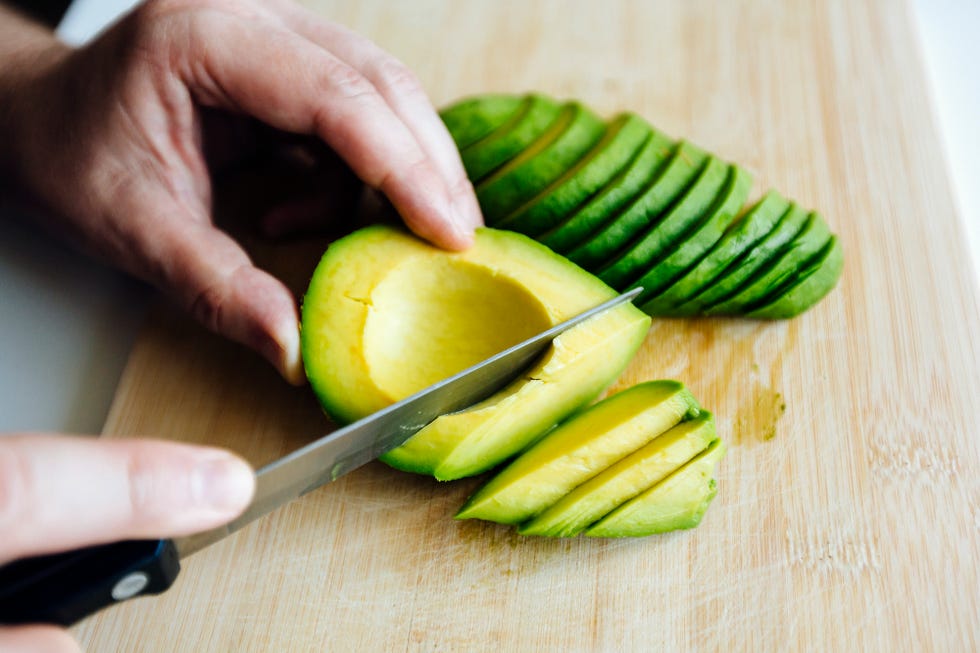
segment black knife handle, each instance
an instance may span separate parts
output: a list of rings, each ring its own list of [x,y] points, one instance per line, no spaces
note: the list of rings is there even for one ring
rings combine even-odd
[[[172,540],[133,540],[101,545],[62,553],[22,559],[0,567],[0,625],[15,625],[42,623],[68,626],[104,608],[136,596],[161,593],[172,585],[180,569],[178,553]]]

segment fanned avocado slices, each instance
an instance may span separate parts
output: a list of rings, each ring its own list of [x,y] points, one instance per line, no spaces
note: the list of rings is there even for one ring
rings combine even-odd
[[[477,197],[485,213],[489,216],[507,215],[511,211],[527,202],[585,156],[600,139],[605,131],[605,123],[590,110],[578,103],[571,103],[564,106],[558,119],[542,135],[519,154],[480,182],[476,187]],[[490,226],[496,227],[501,224],[497,221],[490,221]]]
[[[620,292],[639,286],[645,289],[637,302],[648,315],[675,317],[711,314],[774,318],[807,310],[835,286],[843,268],[841,250],[826,247],[833,235],[821,217],[813,226],[825,229],[824,237],[793,244],[809,212],[772,190],[746,211],[752,179],[740,166],[726,163],[688,141],[675,141],[633,113],[622,113],[605,123],[577,102],[563,105],[544,95],[491,95],[463,100],[442,112],[447,126],[460,147],[464,164],[475,185],[487,225],[527,234],[592,273]]]
[[[460,153],[464,167],[472,182],[476,184],[486,176],[511,159],[519,154],[532,143],[560,116],[561,104],[545,96],[531,95],[519,111],[503,124],[487,136],[462,149]]]
[[[598,270],[598,276],[611,286],[618,288],[630,286],[641,272],[659,258],[679,241],[687,231],[712,204],[724,185],[727,174],[727,165],[719,159],[709,156],[706,164],[694,181],[661,217],[656,218],[646,230],[637,235],[617,258]]]
[[[585,268],[595,272],[606,268],[610,261],[639,234],[652,224],[656,223],[662,213],[696,181],[706,168],[709,158],[705,151],[687,142],[681,142],[670,161],[643,192],[625,209],[587,240],[567,254],[568,258]]]
[[[465,148],[485,137],[505,123],[530,100],[512,95],[488,95],[461,101],[441,112],[441,117],[459,149]]]
[[[664,255],[639,277],[632,285],[645,289],[636,301],[637,305],[643,305],[649,298],[653,297],[669,286],[681,275],[704,256],[721,237],[739,209],[743,204],[750,190],[752,176],[737,166],[730,165],[726,185],[716,198],[713,206],[689,232],[680,243]]]
[[[568,168],[556,179],[536,196],[501,219],[495,226],[535,236],[550,229],[560,223],[586,200],[604,187],[625,167],[632,161],[652,134],[652,129],[646,121],[633,114],[622,114],[610,122],[607,130],[600,141],[574,165]]]
[[[566,255],[584,242],[592,239],[594,234],[605,225],[617,219],[621,210],[632,202],[660,173],[663,167],[667,165],[675,151],[675,143],[655,129],[635,157],[600,191],[561,223],[536,237],[539,241],[559,253]]]
[[[663,292],[648,298],[645,292],[642,301],[643,310],[651,315],[666,314],[676,314],[676,307],[692,297],[722,275],[737,258],[767,235],[789,207],[789,202],[776,191],[770,191],[743,216],[732,223],[720,241],[693,267]]]

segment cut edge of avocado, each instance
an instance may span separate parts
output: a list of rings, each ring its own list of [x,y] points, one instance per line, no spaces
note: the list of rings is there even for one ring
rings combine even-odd
[[[665,479],[617,508],[584,532],[585,536],[606,538],[629,537],[640,537],[673,531],[693,528],[699,525],[711,502],[717,494],[717,484],[713,476],[716,465],[724,456],[726,448],[722,440],[716,439],[701,453]]]
[[[697,415],[676,425],[637,450],[571,491],[538,515],[521,525],[518,530],[520,534],[556,537],[574,537],[629,500],[655,485],[703,451],[717,438],[713,416],[709,411],[701,410]]]

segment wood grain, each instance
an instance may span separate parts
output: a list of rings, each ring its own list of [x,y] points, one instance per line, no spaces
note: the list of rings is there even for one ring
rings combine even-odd
[[[715,415],[731,450],[719,470],[719,494],[699,529],[646,539],[613,541],[522,539],[506,528],[450,519],[475,481],[442,484],[372,465],[308,496],[188,560],[176,588],[158,599],[139,600],[92,618],[74,630],[88,651],[125,651],[792,650],[967,651],[978,649],[980,489],[976,426],[980,421],[980,308],[932,117],[915,37],[904,2],[703,1],[651,2],[492,1],[322,2],[309,5],[381,43],[415,70],[437,104],[481,92],[538,90],[584,100],[605,113],[631,108],[670,134],[684,136],[755,171],[758,191],[770,186],[822,211],[845,245],[846,267],[840,287],[816,308],[793,321],[659,320],[619,386],[664,376],[684,380]],[[150,321],[132,353],[104,433],[136,434],[226,445],[261,465],[329,428],[306,389],[289,388],[251,354],[162,309]],[[300,287],[323,243],[261,247],[261,260]]]

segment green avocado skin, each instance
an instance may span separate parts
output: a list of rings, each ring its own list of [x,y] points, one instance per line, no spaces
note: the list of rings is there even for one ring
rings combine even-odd
[[[810,213],[772,189],[750,208],[745,207],[751,192],[751,176],[737,165],[726,162],[690,142],[673,140],[633,113],[622,113],[605,123],[580,103],[562,103],[543,94],[522,95],[491,94],[464,99],[441,112],[477,192],[487,225],[517,231],[535,239],[595,275],[620,292],[643,286],[638,305],[651,316],[731,315],[773,320],[800,314],[824,298],[836,286],[843,269],[843,252],[824,218],[815,212],[807,229],[824,235],[795,241]],[[574,106],[592,120],[568,119],[568,106]]]

